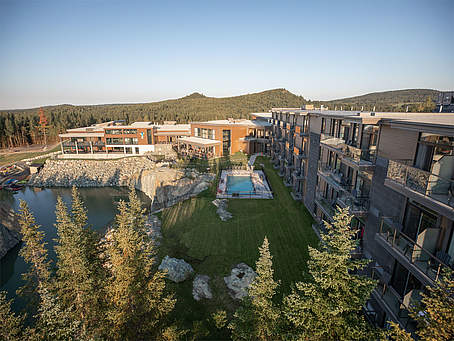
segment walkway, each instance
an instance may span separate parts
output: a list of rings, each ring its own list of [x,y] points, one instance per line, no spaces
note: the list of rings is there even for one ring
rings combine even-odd
[[[258,156],[262,156],[264,154],[262,153],[255,153],[257,154],[253,154],[250,158],[248,162],[248,166],[250,167],[254,165],[252,164],[254,164],[256,159]]]

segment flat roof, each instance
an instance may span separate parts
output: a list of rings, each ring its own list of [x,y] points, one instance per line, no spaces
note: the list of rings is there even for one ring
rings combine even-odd
[[[235,119],[233,120],[216,120],[200,122],[193,122],[190,124],[200,124],[213,125],[238,126],[259,127],[264,127],[271,126],[271,123],[264,121],[255,120],[241,119]]]
[[[79,132],[73,132],[71,133],[67,133],[59,134],[59,137],[65,137],[69,138],[76,137],[104,137],[104,133],[97,133]]]
[[[192,145],[205,146],[211,146],[221,144],[221,141],[209,139],[202,138],[198,137],[191,136],[187,137],[182,137],[177,140],[180,142],[182,142],[187,143]]]
[[[190,124],[178,124],[170,125],[172,124],[169,124],[165,125],[156,125],[158,131],[162,130],[167,131],[190,131]]]

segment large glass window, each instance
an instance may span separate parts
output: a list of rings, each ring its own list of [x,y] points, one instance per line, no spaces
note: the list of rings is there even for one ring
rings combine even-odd
[[[124,129],[123,132],[125,134],[137,134],[137,129]]]
[[[138,138],[125,138],[124,141],[126,145],[137,144],[138,144]]]
[[[106,135],[107,134],[114,135],[121,135],[122,133],[122,129],[107,129],[109,130],[105,130]]]
[[[123,143],[123,138],[106,138],[106,142],[107,144],[116,145],[122,145]]]

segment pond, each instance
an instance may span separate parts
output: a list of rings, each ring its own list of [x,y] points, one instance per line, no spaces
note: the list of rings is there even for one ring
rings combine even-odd
[[[49,188],[43,189],[31,187],[27,187],[14,195],[1,189],[0,192],[0,201],[6,201],[17,211],[19,208],[19,202],[21,199],[27,202],[37,222],[45,233],[45,239],[51,260],[55,258],[54,246],[57,235],[56,229],[54,226],[56,220],[55,213],[55,206],[57,201],[57,197],[61,196],[65,203],[69,206],[71,199],[71,189],[67,188]],[[80,188],[79,191],[82,199],[87,209],[88,223],[94,229],[100,233],[104,233],[108,224],[110,224],[114,218],[116,213],[116,203],[122,199],[127,199],[128,195],[128,189],[117,187],[102,187],[100,188]],[[24,284],[21,274],[27,271],[28,266],[19,254],[22,243],[21,243],[8,252],[7,255],[0,260],[0,291],[7,291],[7,297],[10,298],[16,297],[16,290]],[[150,203],[150,199],[142,193],[138,191],[139,198],[141,199],[145,207],[149,207]],[[13,308],[16,311],[22,307],[22,303],[20,299],[14,303]]]

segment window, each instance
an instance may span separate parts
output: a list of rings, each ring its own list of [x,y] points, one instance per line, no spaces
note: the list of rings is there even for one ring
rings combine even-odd
[[[137,144],[138,144],[138,138],[125,138],[124,141],[126,145]]]
[[[147,144],[152,144],[152,131],[151,129],[147,129]]]
[[[114,135],[121,135],[122,133],[122,129],[108,129],[110,130],[105,130],[106,135],[107,134]]]
[[[122,145],[123,143],[123,138],[106,138],[106,142],[107,144],[116,145]]]
[[[124,129],[123,132],[125,134],[137,134],[137,129]]]
[[[321,129],[321,133],[325,133],[326,125],[326,119],[324,118],[322,118]]]

